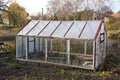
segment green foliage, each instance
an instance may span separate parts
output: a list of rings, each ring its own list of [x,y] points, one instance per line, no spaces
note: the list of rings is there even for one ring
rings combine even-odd
[[[120,14],[120,11],[116,12],[119,14]]]
[[[14,41],[9,42],[11,43],[3,43],[5,44],[1,46],[3,47],[0,49],[2,51],[8,51],[12,53],[15,53],[16,48],[15,44],[16,45]]]
[[[9,13],[9,19],[11,24],[13,24],[13,26],[23,26],[27,21],[27,17],[28,15],[24,8],[20,6],[20,5],[15,2],[9,5],[11,6],[8,7],[8,11],[12,14],[10,15]]]
[[[24,78],[24,80],[28,80],[27,75],[28,77],[27,73]]]
[[[65,70],[63,69],[62,68],[60,72],[63,76],[65,74]]]
[[[100,70],[100,71],[104,70],[108,70],[108,71],[112,69],[117,67],[119,65],[120,61],[119,56],[112,54],[108,54],[105,59],[103,64],[101,65]]]
[[[108,38],[116,40],[120,40],[120,18],[112,18],[114,17],[110,18],[108,22],[105,23],[107,31],[108,31]]]
[[[109,34],[108,38],[116,40],[120,40],[120,30],[113,30],[115,31],[110,31]]]

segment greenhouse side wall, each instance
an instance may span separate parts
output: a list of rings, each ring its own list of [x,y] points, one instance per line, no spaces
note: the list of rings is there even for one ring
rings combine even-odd
[[[56,64],[69,66],[80,67],[86,68],[93,69],[93,41],[82,40],[78,40],[72,39],[74,40],[69,40],[69,42],[68,44],[68,40],[64,39],[52,39],[48,38],[32,37],[25,37],[17,36],[16,41],[17,46],[16,51],[17,55],[17,59],[22,59],[26,60],[27,57],[27,61],[32,60],[36,61],[40,61],[54,64],[54,63]],[[47,42],[47,47],[45,47],[46,45]]]
[[[25,59],[26,57],[26,37],[18,36],[16,38],[16,58],[19,59]]]

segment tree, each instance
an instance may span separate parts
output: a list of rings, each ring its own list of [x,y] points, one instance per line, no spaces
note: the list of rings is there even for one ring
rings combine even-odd
[[[60,12],[61,8],[60,4],[63,4],[59,1],[61,0],[51,0],[50,2],[49,0],[47,11],[48,9],[48,13],[52,18],[53,19],[55,20],[58,19],[59,14],[62,14]]]
[[[11,0],[6,0],[8,1],[2,0],[0,0],[0,10],[5,10],[8,6],[7,5],[11,2],[13,1]]]
[[[95,14],[97,15],[97,19],[102,19],[106,16],[103,15],[107,12],[110,12],[111,11],[110,6],[112,4],[111,0],[84,0],[84,3],[87,3],[87,5],[83,7],[85,8],[94,10]]]
[[[3,18],[1,17],[8,18],[8,14],[14,18],[14,20],[16,20],[13,14],[11,14],[8,10],[8,4],[9,4],[14,0],[1,0],[0,3],[0,10],[1,14],[0,17]]]
[[[70,17],[74,15],[75,15],[75,12],[76,14],[79,8],[80,3],[81,5],[82,0],[50,0],[48,4],[48,14],[53,18],[51,19],[60,20],[70,20]]]
[[[119,14],[120,14],[120,11],[116,12]]]
[[[78,19],[79,15],[78,16],[78,12],[83,11],[85,11],[86,16],[87,14],[87,19],[84,20],[91,19],[92,15],[96,14],[98,20],[99,19],[103,19],[105,15],[103,15],[107,12],[110,12],[111,11],[110,6],[111,2],[112,4],[111,0],[50,0],[48,4],[48,13],[51,17],[52,15],[52,19],[63,20],[75,19],[74,20]],[[92,14],[91,12],[92,10]],[[89,13],[90,11],[90,15]]]
[[[10,5],[8,8],[8,10],[12,15],[14,15],[14,17],[13,19],[13,16],[11,16],[10,14],[9,17],[10,24],[13,24],[13,26],[22,26],[26,23],[27,19],[27,15],[28,16],[26,11],[25,10],[25,9],[15,2],[14,2],[11,4]]]

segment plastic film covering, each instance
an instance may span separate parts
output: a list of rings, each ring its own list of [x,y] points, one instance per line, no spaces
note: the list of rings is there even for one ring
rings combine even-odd
[[[99,26],[101,22],[102,21],[88,21],[85,27],[85,28],[82,33],[80,37],[80,39],[94,39],[95,36]]]
[[[46,25],[50,22],[48,21],[39,21],[39,23],[27,34],[30,36],[37,36],[42,30],[42,29],[46,27]]]
[[[26,55],[26,37],[17,36],[16,41],[16,47],[17,45],[16,50],[17,54],[16,52],[17,55],[17,58],[20,58],[25,59]]]
[[[39,35],[39,36],[50,37],[51,33],[55,30],[60,23],[62,21],[51,21],[47,27],[47,28],[44,29]]]
[[[60,38],[58,37],[63,38],[65,34],[68,30],[72,24],[74,22],[72,21],[62,21],[62,23],[60,25],[53,34],[52,37],[57,37]]]
[[[74,23],[71,28],[68,32],[65,37],[68,38],[78,38],[79,35],[83,28],[86,23],[86,21],[74,21]]]
[[[33,20],[27,24],[17,35],[29,36],[33,36],[48,37],[62,38],[66,38],[71,39],[73,38],[78,39],[94,39],[94,38],[96,34],[98,29],[101,22],[101,21],[53,21],[37,20]],[[102,26],[104,26],[103,23]],[[87,24],[85,23],[87,22]]]
[[[34,25],[35,27],[35,23],[36,25],[39,20],[33,20],[29,22],[17,35],[26,35],[33,27]]]

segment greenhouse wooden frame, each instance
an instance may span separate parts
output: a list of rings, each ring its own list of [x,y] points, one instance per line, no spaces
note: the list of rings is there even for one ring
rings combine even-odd
[[[97,20],[89,21],[56,21],[38,20],[31,20],[28,24],[17,33],[16,38],[16,58],[17,60],[39,62],[54,64],[67,66],[74,67],[89,69],[95,70],[99,68],[99,65],[103,62],[106,55],[107,36],[107,33],[105,28],[104,21]]]

